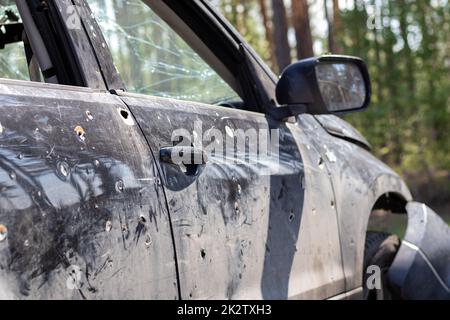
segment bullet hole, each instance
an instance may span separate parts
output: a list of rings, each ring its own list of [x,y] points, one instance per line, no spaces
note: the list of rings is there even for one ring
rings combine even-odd
[[[28,239],[24,241],[24,245],[25,247],[29,247],[30,243]]]
[[[16,178],[16,174],[15,173],[11,171],[9,174],[9,176],[11,180],[15,180]]]
[[[105,231],[108,232],[110,232],[112,228],[112,222],[108,220],[106,223],[105,227]]]
[[[128,228],[126,224],[122,224],[122,231],[123,233],[127,233],[128,232]]]
[[[124,190],[124,184],[122,180],[118,180],[115,185],[116,191],[122,193]]]
[[[315,215],[317,214],[315,213],[317,213],[315,208],[312,209],[312,214]]]
[[[76,134],[77,138],[79,141],[84,143],[86,138],[86,134],[84,130],[81,126],[76,126],[74,130]]]
[[[127,110],[120,108],[119,107],[118,111],[121,117],[125,123],[126,124],[132,126],[130,125],[134,125],[134,122],[130,114]]]
[[[324,161],[322,157],[320,157],[318,163],[319,168],[322,169],[324,168]]]
[[[21,153],[20,152],[17,156],[17,159],[22,160],[24,157],[25,156]]]
[[[0,242],[4,241],[7,237],[8,232],[6,226],[5,226],[2,224],[0,224]]]
[[[69,165],[64,161],[59,161],[57,164],[57,175],[61,178],[65,180],[69,175],[70,171]]]
[[[88,109],[86,112],[87,121],[92,121],[94,118],[92,114]]]
[[[150,247],[153,241],[151,235],[147,233],[146,235],[145,242],[146,247]]]
[[[129,114],[128,113],[126,110],[121,110],[120,112],[121,116],[125,119],[128,119]]]
[[[204,249],[201,249],[201,255],[202,259],[205,259],[206,257],[206,253]]]
[[[239,212],[239,203],[237,202],[236,201],[234,207],[235,205],[235,211],[238,212]]]
[[[335,205],[334,201],[331,201],[331,208],[333,208],[334,210]]]
[[[145,224],[146,222],[146,218],[142,215],[140,215],[139,220],[139,221],[141,224]]]
[[[294,219],[295,218],[294,211],[295,210],[291,209],[289,217],[289,221],[292,222]]]

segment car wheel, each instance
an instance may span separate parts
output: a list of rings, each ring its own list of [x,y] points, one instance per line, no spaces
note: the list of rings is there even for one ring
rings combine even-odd
[[[363,277],[364,299],[369,300],[390,300],[396,298],[390,289],[387,279],[387,273],[397,253],[400,246],[400,240],[397,236],[380,232],[367,232],[365,245]],[[381,279],[375,279],[371,277],[379,275]],[[379,266],[379,272],[372,266]],[[380,285],[374,287],[375,283]]]

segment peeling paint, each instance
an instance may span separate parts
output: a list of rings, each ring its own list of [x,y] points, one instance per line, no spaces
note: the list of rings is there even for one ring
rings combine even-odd
[[[4,241],[7,237],[8,233],[7,227],[2,224],[0,224],[0,242]]]

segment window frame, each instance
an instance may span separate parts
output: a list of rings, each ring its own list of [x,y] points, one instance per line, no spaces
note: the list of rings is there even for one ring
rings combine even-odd
[[[67,9],[69,5],[73,6],[72,0],[47,0],[43,1],[35,0],[15,0],[17,7],[21,6],[24,11],[19,13],[26,33],[28,42],[34,42],[34,46],[41,47],[43,53],[47,58],[50,63],[51,70],[42,70],[42,65],[38,60],[38,66],[44,76],[42,83],[51,85],[95,88],[99,89],[106,88],[100,70],[92,68],[92,62],[95,58],[91,47],[87,52],[91,53],[92,57],[90,60],[87,55],[80,56],[79,47],[86,47],[87,38],[83,38],[84,30],[77,35],[77,41],[74,41],[72,29],[70,31],[65,21],[67,22]],[[11,80],[27,82],[36,82],[30,78],[29,80],[19,79],[9,79]],[[46,81],[46,78],[50,79],[53,75],[57,77],[57,81]],[[85,67],[87,61],[91,61],[89,69]],[[97,73],[97,77],[92,76],[93,71]],[[30,35],[29,28],[33,30]],[[9,80],[6,78],[0,78],[3,80]],[[33,56],[36,57],[35,51]]]

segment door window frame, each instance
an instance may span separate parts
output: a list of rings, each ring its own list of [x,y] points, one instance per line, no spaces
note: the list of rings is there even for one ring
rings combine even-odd
[[[204,48],[209,48],[212,57],[218,59],[219,64],[223,65],[228,73],[232,75],[239,86],[236,91],[244,101],[244,106],[242,110],[264,113],[271,101],[275,101],[274,90],[276,82],[276,77],[239,34],[210,4],[202,0],[181,1],[177,0],[158,0],[157,4],[170,11],[164,14],[172,14],[170,21],[161,16],[160,12],[155,11],[176,32],[178,28],[174,25],[178,17],[178,22],[187,27],[181,36],[192,49],[192,44],[186,36],[187,31],[192,33],[192,39],[200,39]],[[97,61],[98,67],[102,74],[106,89],[111,92],[126,91],[126,87],[114,64],[113,59],[105,40],[103,34],[90,9],[86,0],[74,0],[85,32]],[[149,0],[141,0],[148,5]],[[206,61],[202,59],[211,66],[211,61]],[[249,59],[253,60],[250,67]],[[223,78],[217,70],[212,68]],[[153,10],[155,6],[150,6]]]

